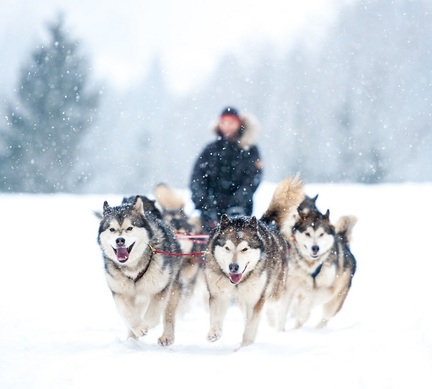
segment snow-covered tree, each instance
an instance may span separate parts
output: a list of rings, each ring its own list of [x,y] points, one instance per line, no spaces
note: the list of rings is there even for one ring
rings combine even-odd
[[[64,24],[64,20],[61,15],[55,22],[48,25],[50,40],[47,44],[41,44],[34,51],[28,64],[22,68],[17,93],[16,103],[9,102],[6,114],[7,126],[0,133],[5,150],[1,157],[0,166],[1,171],[0,190],[15,192],[74,192],[82,179],[75,169],[77,162],[77,154],[84,132],[92,125],[98,101],[98,92],[88,90],[88,81],[89,65],[85,56],[81,54],[79,42],[70,38]]]

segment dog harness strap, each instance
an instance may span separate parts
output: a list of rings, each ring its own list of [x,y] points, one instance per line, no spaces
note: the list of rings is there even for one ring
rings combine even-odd
[[[187,253],[178,253],[170,252],[159,250],[156,249],[149,244],[148,245],[151,250],[153,254],[160,254],[169,256],[182,257],[201,257],[205,255],[206,253],[206,251],[193,252]]]
[[[133,280],[135,283],[141,279],[148,269],[150,265],[152,258],[150,258],[148,263],[146,267],[140,272],[138,274]]]
[[[207,234],[199,234],[187,232],[176,231],[175,233],[178,237],[191,238],[195,238],[208,239],[209,237],[209,235]]]
[[[195,243],[201,243],[199,244],[205,243],[208,241],[209,235],[207,234],[195,234],[193,233],[176,231],[175,235],[178,240],[188,240]]]
[[[323,265],[321,262],[320,264],[312,274],[311,272],[311,276],[315,281],[315,279],[318,275],[320,272],[322,268],[322,264]]]

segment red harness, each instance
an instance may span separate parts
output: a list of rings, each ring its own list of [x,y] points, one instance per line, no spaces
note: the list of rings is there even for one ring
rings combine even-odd
[[[180,257],[203,257],[206,253],[206,251],[202,251],[186,253],[177,253],[160,250],[156,249],[149,244],[148,245],[151,250],[153,254],[160,254],[169,256]],[[204,262],[203,258],[198,260],[200,262]]]

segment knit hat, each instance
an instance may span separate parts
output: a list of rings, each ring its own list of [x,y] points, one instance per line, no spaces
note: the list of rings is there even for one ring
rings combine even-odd
[[[237,109],[233,107],[226,107],[222,112],[220,116],[222,117],[223,116],[230,115],[234,116],[239,117],[239,114]]]

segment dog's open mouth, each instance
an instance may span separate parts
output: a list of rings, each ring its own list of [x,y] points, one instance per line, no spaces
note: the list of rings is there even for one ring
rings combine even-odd
[[[229,273],[229,278],[232,284],[238,284],[240,282],[242,275],[242,273]]]
[[[134,243],[128,247],[120,247],[114,248],[113,246],[113,249],[117,257],[117,260],[121,263],[123,263],[127,261],[129,257],[131,251],[134,245]]]
[[[249,262],[248,262],[242,272],[230,273],[229,274],[229,278],[231,283],[235,285],[236,285],[240,282],[244,272],[245,272],[248,266]]]

